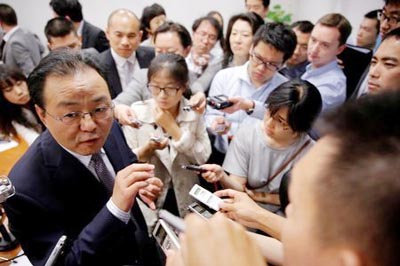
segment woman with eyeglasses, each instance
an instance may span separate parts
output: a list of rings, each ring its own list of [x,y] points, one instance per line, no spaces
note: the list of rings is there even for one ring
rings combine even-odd
[[[315,86],[308,82],[298,79],[285,82],[278,87],[267,97],[264,119],[260,120],[250,117],[242,123],[230,144],[222,167],[214,164],[207,164],[201,166],[206,172],[201,175],[209,182],[221,182],[223,187],[245,192],[264,208],[274,212],[278,211],[280,207],[279,194],[279,189],[283,175],[290,170],[292,166],[312,145],[314,141],[306,134],[311,128],[314,121],[320,112],[322,105],[321,95]]]
[[[42,124],[38,121],[40,121],[36,115],[33,104],[31,100],[26,81],[25,75],[19,70],[6,65],[0,65],[0,91],[1,89],[0,98],[0,139],[21,138],[26,141],[29,145],[33,142],[42,130]]]
[[[138,128],[126,126],[123,128],[128,144],[141,161],[148,162],[155,165],[155,176],[159,177],[164,183],[164,188],[157,202],[157,208],[164,208],[177,215],[184,216],[188,205],[194,201],[189,194],[191,187],[199,182],[197,174],[182,168],[183,165],[196,164],[204,164],[212,151],[202,116],[189,108],[189,101],[182,96],[189,87],[188,69],[184,57],[176,54],[167,53],[158,55],[151,63],[148,70],[148,87],[152,96],[150,100],[136,102],[131,105],[137,116],[137,120],[142,125]],[[157,218],[156,213],[148,208],[141,206],[148,224],[152,225]]]

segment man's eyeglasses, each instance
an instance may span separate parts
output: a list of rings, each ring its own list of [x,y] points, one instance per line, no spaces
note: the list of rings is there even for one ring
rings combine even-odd
[[[281,63],[277,63],[266,61],[263,59],[258,55],[254,52],[253,51],[250,55],[252,60],[257,66],[262,64],[264,67],[272,71],[276,71],[279,70]]]
[[[386,21],[387,21],[388,24],[393,26],[398,24],[400,22],[400,18],[391,16],[387,16],[383,11],[378,11],[378,18],[381,22]]]
[[[114,106],[112,103],[111,106],[104,106],[98,107],[93,110],[89,112],[71,112],[59,117],[51,114],[45,109],[44,110],[48,115],[54,119],[59,121],[67,125],[72,125],[81,123],[81,119],[84,119],[86,115],[88,115],[94,120],[98,120],[107,119],[113,116],[113,110]]]
[[[157,95],[161,93],[162,90],[166,96],[176,96],[177,92],[182,88],[180,86],[174,87],[175,86],[170,86],[162,87],[152,84],[148,84],[148,87],[150,91],[151,91],[153,95]]]

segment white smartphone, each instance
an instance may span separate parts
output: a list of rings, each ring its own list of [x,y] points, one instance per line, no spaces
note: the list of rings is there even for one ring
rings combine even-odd
[[[196,199],[210,208],[216,211],[220,210],[219,209],[219,203],[223,201],[223,200],[212,193],[211,192],[196,184],[195,184],[190,191],[189,194]]]

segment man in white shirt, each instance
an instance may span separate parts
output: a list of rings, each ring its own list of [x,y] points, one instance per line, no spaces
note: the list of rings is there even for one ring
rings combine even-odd
[[[210,89],[209,96],[214,96],[222,94],[228,97],[233,106],[227,108],[220,111],[207,107],[206,118],[207,125],[216,134],[216,141],[215,146],[220,152],[225,152],[228,144],[228,136],[234,135],[239,124],[249,115],[262,119],[265,111],[264,102],[272,90],[287,80],[284,76],[278,73],[278,69],[283,65],[285,61],[291,57],[296,46],[296,35],[289,27],[281,24],[271,23],[260,27],[254,37],[253,43],[250,52],[250,60],[244,65],[225,69],[218,72],[213,81]],[[223,125],[225,129],[219,130]]]
[[[154,57],[154,49],[149,47],[139,47],[142,34],[140,30],[140,23],[138,18],[132,11],[125,9],[118,9],[110,14],[106,31],[106,35],[110,42],[111,48],[100,54],[100,62],[107,72],[107,82],[113,99],[120,93],[127,88],[127,85],[134,80],[140,78],[140,69],[147,68]]]

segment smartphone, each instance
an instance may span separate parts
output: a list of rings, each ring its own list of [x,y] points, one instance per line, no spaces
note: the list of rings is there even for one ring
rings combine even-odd
[[[189,211],[198,215],[204,219],[210,219],[213,215],[215,212],[215,211],[204,206],[197,202],[194,202],[188,206],[188,209]]]
[[[223,200],[212,193],[211,192],[196,184],[195,184],[190,191],[189,194],[196,199],[207,206],[208,207],[216,211],[219,211],[219,203],[223,201]]]

